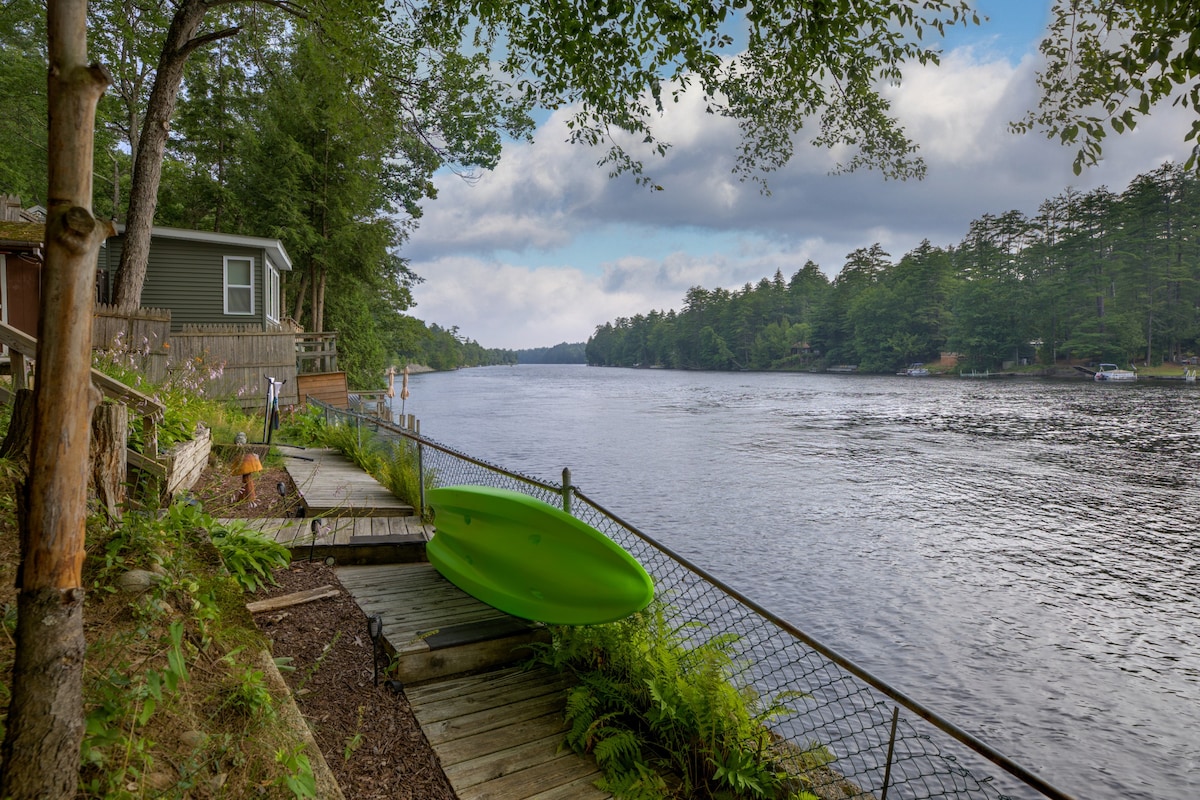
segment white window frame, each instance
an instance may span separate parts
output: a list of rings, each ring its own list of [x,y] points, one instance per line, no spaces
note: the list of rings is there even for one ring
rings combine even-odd
[[[264,299],[264,310],[267,319],[272,322],[279,322],[281,315],[281,277],[280,273],[269,260],[265,260]]]
[[[225,256],[223,260],[223,291],[224,311],[225,315],[255,316],[255,259],[251,256]],[[248,271],[250,284],[231,284],[229,269],[232,262],[248,262],[250,267]],[[249,311],[230,310],[230,291],[235,290],[249,290]]]

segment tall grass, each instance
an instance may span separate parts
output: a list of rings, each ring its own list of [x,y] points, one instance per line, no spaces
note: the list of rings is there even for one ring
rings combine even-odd
[[[323,414],[311,412],[298,416],[281,430],[281,438],[297,444],[316,445],[337,449],[401,500],[415,507],[419,505],[422,480],[427,489],[435,486],[435,473],[428,469],[421,475],[416,444],[409,440],[380,437],[376,433],[346,424],[326,425]]]

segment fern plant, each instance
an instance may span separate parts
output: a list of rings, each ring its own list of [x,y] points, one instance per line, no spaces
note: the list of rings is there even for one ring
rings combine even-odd
[[[774,738],[766,723],[792,711],[789,705],[803,694],[788,691],[765,701],[751,689],[734,685],[736,636],[728,635],[706,636],[696,623],[673,626],[665,607],[657,603],[644,611],[610,625],[554,628],[552,642],[539,648],[537,660],[574,675],[576,682],[567,697],[567,744],[578,752],[591,752],[605,775],[602,788],[628,800],[660,800],[664,798],[803,798],[796,777],[780,766],[772,748]]]

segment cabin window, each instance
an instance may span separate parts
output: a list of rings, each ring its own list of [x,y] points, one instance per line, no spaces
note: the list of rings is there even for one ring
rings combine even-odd
[[[224,262],[225,303],[224,312],[230,315],[252,315],[254,311],[254,259],[243,257],[225,257]]]
[[[264,298],[265,312],[268,319],[273,322],[278,322],[280,318],[280,273],[273,265],[268,262],[265,271]]]

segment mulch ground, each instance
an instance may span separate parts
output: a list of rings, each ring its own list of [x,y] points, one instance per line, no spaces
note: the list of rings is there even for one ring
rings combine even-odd
[[[270,640],[274,658],[289,658],[292,669],[284,674],[298,705],[345,796],[354,800],[456,800],[456,796],[403,695],[387,689],[382,678],[375,686],[372,648],[365,615],[339,583],[333,568],[322,563],[299,560],[274,574],[278,585],[252,599],[258,600],[330,585],[341,590],[337,596],[254,616],[257,624]],[[242,479],[232,476],[223,464],[210,468],[193,491],[208,513],[218,517],[266,518],[296,516],[297,496],[285,469],[265,469],[256,482],[258,500],[254,504],[238,497]]]

